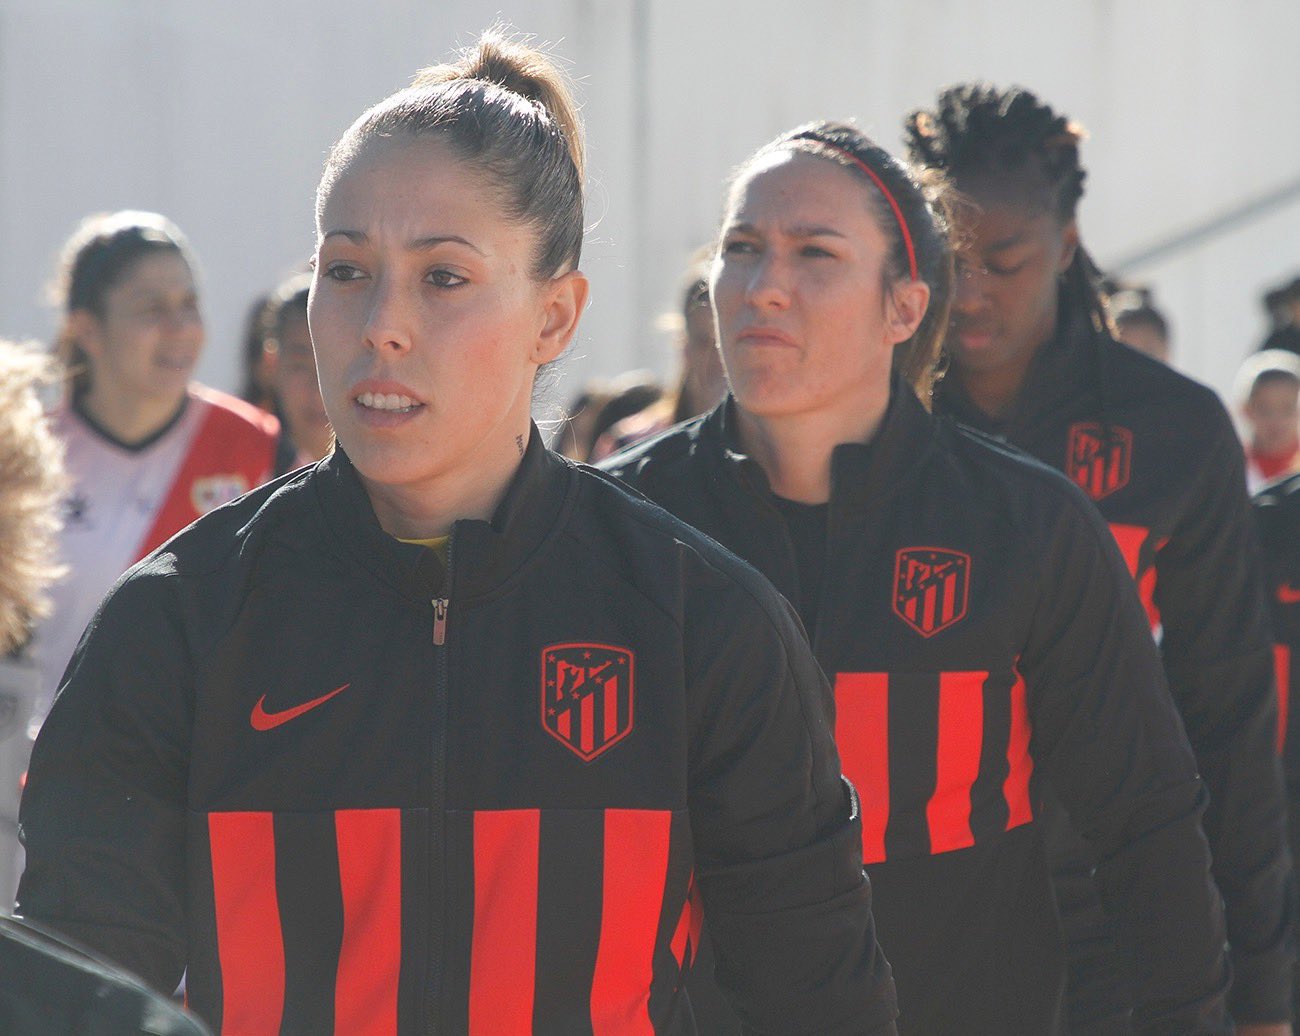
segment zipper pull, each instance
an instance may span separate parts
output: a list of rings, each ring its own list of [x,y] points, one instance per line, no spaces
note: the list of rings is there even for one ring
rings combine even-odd
[[[435,646],[445,645],[447,616],[449,605],[449,600],[445,598],[433,599],[434,613],[433,640]]]

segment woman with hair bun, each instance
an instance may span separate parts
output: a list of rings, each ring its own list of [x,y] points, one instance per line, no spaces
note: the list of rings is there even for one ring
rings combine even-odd
[[[1099,851],[1097,878],[1125,945],[1142,964],[1137,1030],[1226,1034],[1223,919],[1199,822],[1205,799],[1138,602],[1115,544],[1083,495],[1059,474],[930,414],[927,406],[954,290],[946,184],[934,174],[919,177],[850,125],[816,122],[778,136],[743,163],[728,196],[709,288],[732,395],[711,413],[607,461],[607,468],[756,566],[796,605],[834,689],[838,748],[862,802],[864,850],[879,935],[898,984],[900,1032],[923,1034],[1055,1033],[1064,967],[1038,812],[1040,784],[1050,780]],[[744,964],[719,943],[715,975],[725,985]],[[716,1015],[701,1026],[713,1034],[737,1030],[736,1020]]]
[[[263,483],[272,474],[278,422],[238,399],[191,381],[206,338],[196,281],[197,264],[186,238],[170,220],[153,212],[122,211],[84,219],[65,246],[53,294],[64,319],[58,349],[68,375],[69,392],[55,416],[55,431],[65,445],[69,487],[59,548],[70,575],[52,588],[53,614],[38,628],[35,648],[42,673],[42,713],[48,708],[66,664],[103,595],[124,571],[202,514]]]
[[[308,316],[335,450],[199,522],[120,582],[101,610],[37,744],[22,813],[29,854],[19,910],[94,947],[167,990],[186,972],[189,1004],[222,1033],[695,1033],[682,983],[707,911],[719,949],[738,965],[724,986],[752,1032],[893,1033],[893,983],[874,936],[855,799],[842,780],[828,720],[830,695],[790,609],[762,579],[712,542],[602,475],[547,452],[529,413],[534,378],[573,338],[589,287],[578,267],[583,230],[581,127],[562,75],[546,56],[490,33],[456,64],[436,67],[360,116],[331,151],[317,195],[318,238]]]

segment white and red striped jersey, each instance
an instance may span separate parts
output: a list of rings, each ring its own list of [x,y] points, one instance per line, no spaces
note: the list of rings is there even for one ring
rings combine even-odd
[[[60,545],[60,556],[70,573],[51,590],[54,612],[37,630],[35,649],[42,673],[41,716],[47,710],[67,662],[104,594],[124,571],[196,518],[266,481],[272,475],[278,431],[277,419],[243,401],[195,383],[179,416],[157,436],[137,447],[120,444],[70,404],[54,414],[55,430],[67,447],[65,463],[70,480]]]

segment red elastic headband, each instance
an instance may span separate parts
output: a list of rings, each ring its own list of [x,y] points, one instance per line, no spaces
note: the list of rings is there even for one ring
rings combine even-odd
[[[913,240],[901,209],[894,196],[880,176],[863,161],[851,152],[830,142],[813,137],[801,139],[810,139],[847,158],[866,174],[878,188],[888,202],[898,222],[908,258],[910,276],[912,280],[919,280],[918,271]]]

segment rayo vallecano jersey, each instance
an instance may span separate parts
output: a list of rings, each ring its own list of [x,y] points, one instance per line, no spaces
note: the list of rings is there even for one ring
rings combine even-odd
[[[272,473],[278,421],[234,397],[196,384],[190,387],[185,408],[171,424],[145,444],[130,448],[116,441],[71,405],[55,414],[55,430],[66,446],[65,463],[70,479],[60,543],[61,558],[70,574],[52,588],[53,615],[39,627],[36,648],[41,665],[45,709],[83,630],[107,590],[124,571],[199,516],[263,483]]]

